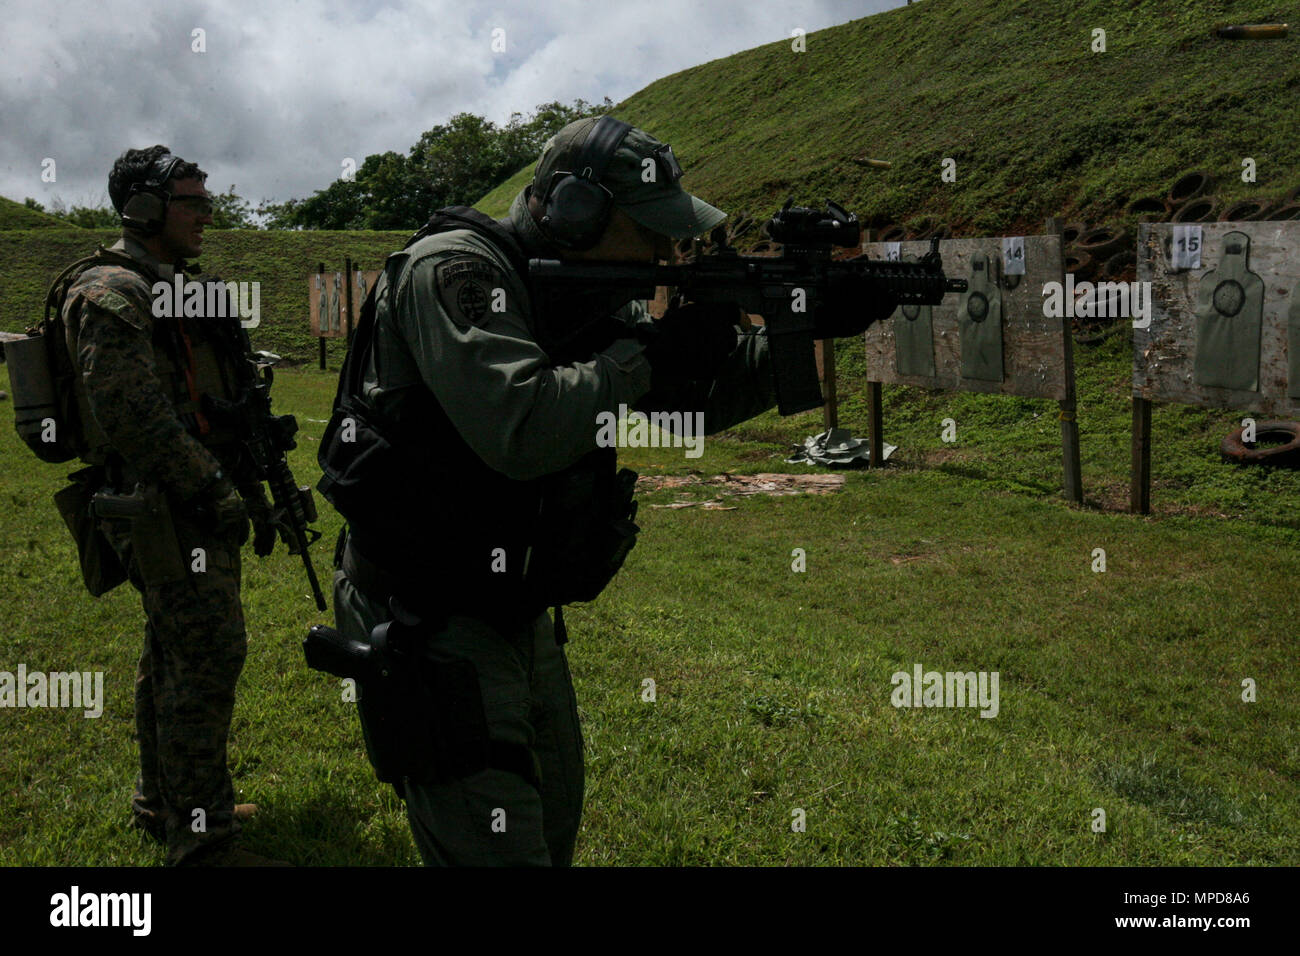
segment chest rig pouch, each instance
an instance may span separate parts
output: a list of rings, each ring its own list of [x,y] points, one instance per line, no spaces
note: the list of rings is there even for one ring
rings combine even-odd
[[[348,546],[364,557],[349,564],[373,570],[358,586],[383,601],[397,594],[411,607],[436,602],[444,611],[465,608],[481,614],[509,606],[521,619],[532,618],[544,608],[593,600],[611,580],[636,542],[634,471],[618,470],[614,449],[596,449],[562,471],[530,481],[513,480],[487,466],[462,439],[430,390],[413,387],[392,408],[378,409],[364,396],[364,377],[371,363],[379,301],[395,288],[402,259],[390,258],[383,278],[372,287],[363,304],[318,458],[324,474],[317,488],[349,522]],[[528,276],[526,257],[512,235],[499,224],[467,206],[442,209],[408,242],[451,229],[470,229],[500,249],[524,279]]]

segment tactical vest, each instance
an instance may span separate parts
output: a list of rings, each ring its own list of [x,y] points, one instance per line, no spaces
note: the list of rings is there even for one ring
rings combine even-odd
[[[91,508],[91,497],[108,483],[125,492],[138,480],[122,457],[115,453],[89,406],[78,353],[79,328],[66,317],[77,317],[81,304],[77,284],[88,269],[105,266],[129,269],[151,288],[158,275],[129,255],[102,248],[93,255],[77,261],[64,270],[47,291],[43,322],[11,346],[8,357],[15,396],[16,428],[27,445],[43,462],[60,463],[79,458],[89,466],[69,475],[69,484],[54,495],[55,503],[76,543],[83,579],[90,593],[98,597],[126,581],[127,571]],[[191,317],[189,321],[155,317],[152,340],[154,369],[164,394],[185,426],[225,464],[234,464],[234,443],[239,437],[230,427],[209,422],[202,409],[203,397],[230,398],[237,383],[236,375],[248,344],[237,319]],[[131,531],[167,553],[168,549],[156,532],[137,520]],[[144,555],[151,549],[137,540],[132,545],[148,581]],[[177,548],[170,548],[170,561],[178,558]]]
[[[618,570],[635,541],[634,472],[617,470],[615,450],[597,449],[560,473],[528,481],[514,480],[488,466],[465,442],[431,391],[420,384],[388,395],[388,407],[378,407],[364,395],[364,377],[371,364],[378,314],[392,312],[402,259],[390,256],[382,278],[367,295],[340,378],[333,411],[317,456],[324,474],[317,487],[348,521],[348,552],[342,564],[359,588],[380,599],[397,594],[407,605],[427,609],[431,600],[442,610],[461,608],[479,613],[509,610],[520,619],[528,620],[543,608],[594,599]],[[527,259],[513,236],[498,223],[465,206],[441,209],[404,247],[437,232],[468,228],[499,248],[527,283]]]
[[[203,412],[203,396],[228,400],[236,397],[236,362],[244,360],[229,328],[220,328],[219,323],[236,323],[236,318],[194,316],[154,318],[152,328],[154,370],[163,392],[187,431],[203,445],[216,450],[239,441],[239,436],[227,426],[212,420]],[[74,288],[87,270],[104,265],[132,269],[152,287],[160,277],[141,262],[128,255],[101,248],[93,255],[74,263],[52,286],[50,293],[71,368],[79,372],[71,378],[80,430],[78,457],[91,463],[102,463],[110,450],[108,441],[90,411],[80,369],[77,340],[80,333],[66,319],[77,314],[81,297]]]

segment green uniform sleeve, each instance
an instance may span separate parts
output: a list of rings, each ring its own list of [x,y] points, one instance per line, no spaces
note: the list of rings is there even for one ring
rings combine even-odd
[[[156,481],[175,492],[182,500],[192,497],[215,478],[221,465],[180,423],[157,378],[151,341],[152,317],[140,314],[139,308],[114,290],[104,290],[106,294],[86,294],[79,305],[77,350],[91,413],[114,449],[143,480]]]
[[[598,413],[634,403],[649,387],[650,371],[637,343],[624,339],[585,363],[555,367],[537,342],[527,317],[530,308],[522,285],[489,257],[459,251],[443,252],[415,260],[398,283],[395,302],[398,326],[426,386],[432,391],[463,438],[486,464],[515,480],[528,480],[563,469],[596,447]]]
[[[645,394],[634,407],[643,412],[703,412],[704,434],[714,434],[753,417],[771,408],[776,402],[766,329],[756,328],[738,334],[737,346],[713,381],[693,383],[675,388],[657,388]]]

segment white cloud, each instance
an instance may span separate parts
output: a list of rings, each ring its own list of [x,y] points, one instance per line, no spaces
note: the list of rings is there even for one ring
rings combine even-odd
[[[406,151],[423,131],[465,110],[500,123],[543,102],[625,98],[661,76],[787,36],[796,25],[809,32],[902,4],[897,0],[802,0],[789,4],[679,0],[582,2],[571,0],[505,5],[481,0],[350,3],[340,1],[156,3],[148,14],[136,3],[78,1],[0,8],[5,30],[0,57],[0,195],[92,203],[105,196],[107,171],[123,149],[161,142],[207,169],[214,190],[233,185],[248,200],[308,195],[341,173],[341,161],[387,150]],[[48,155],[57,161],[57,183],[41,182],[41,160]],[[207,53],[191,52],[191,30],[206,30]],[[492,30],[505,29],[505,53],[492,52]]]

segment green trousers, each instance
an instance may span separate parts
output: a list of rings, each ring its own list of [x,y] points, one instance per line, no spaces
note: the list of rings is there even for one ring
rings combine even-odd
[[[537,619],[514,630],[502,630],[474,617],[453,614],[429,639],[442,651],[473,663],[491,739],[532,749],[541,771],[540,787],[514,772],[491,768],[461,779],[435,785],[403,784],[404,796],[413,837],[425,865],[462,866],[539,866],[571,864],[581,814],[584,782],[582,744],[576,701],[564,651],[556,643],[550,616],[543,612]],[[373,627],[389,619],[388,610],[359,591],[341,570],[334,577],[335,626],[347,637],[365,641]]]

